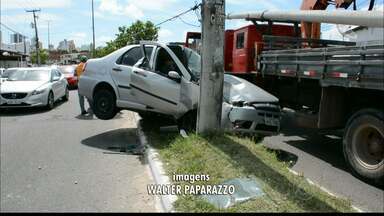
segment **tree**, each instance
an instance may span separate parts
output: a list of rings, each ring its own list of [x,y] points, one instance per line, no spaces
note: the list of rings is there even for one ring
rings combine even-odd
[[[108,44],[105,47],[101,48],[100,47],[96,49],[96,57],[102,57],[106,55],[129,44],[135,44],[139,43],[139,41],[143,40],[158,41],[158,32],[160,28],[155,26],[153,23],[149,21],[145,22],[139,21],[134,22],[130,27],[124,26],[118,28],[118,34],[116,34],[116,39],[106,43]]]
[[[48,54],[47,50],[45,50],[39,49],[40,59],[40,63],[42,64],[46,64],[48,59]],[[37,52],[35,51],[33,52],[32,52],[30,57],[33,64],[37,64],[37,54],[36,56]]]
[[[158,33],[159,27],[155,27],[153,23],[149,21],[145,22],[145,23],[141,21],[137,21],[129,27],[128,28],[124,26],[123,27],[119,27],[119,32],[116,36],[118,37],[115,39],[116,45],[119,48],[126,46],[128,44],[132,44],[139,43],[140,40],[152,40],[156,41],[158,38]]]

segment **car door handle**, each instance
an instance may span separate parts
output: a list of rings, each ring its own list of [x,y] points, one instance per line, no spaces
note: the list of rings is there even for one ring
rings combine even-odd
[[[134,71],[134,73],[143,77],[147,77],[147,75],[143,73],[136,71]]]
[[[121,72],[123,70],[119,68],[113,68],[112,70],[117,72]]]

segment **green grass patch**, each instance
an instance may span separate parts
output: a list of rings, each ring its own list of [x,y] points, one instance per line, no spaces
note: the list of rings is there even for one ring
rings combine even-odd
[[[257,178],[265,194],[261,197],[237,204],[229,209],[217,209],[197,196],[189,196],[184,195],[179,197],[174,206],[177,211],[184,212],[300,212],[353,212],[350,201],[333,197],[324,192],[317,187],[308,183],[303,177],[297,176],[288,171],[289,162],[282,162],[276,152],[269,150],[262,145],[255,143],[252,139],[240,137],[228,134],[219,134],[203,137],[192,135],[189,138],[185,139],[176,134],[152,132],[147,132],[151,145],[159,151],[161,159],[164,162],[166,171],[171,178],[173,174],[204,174],[210,176],[210,181],[202,184],[218,184],[233,178]]]

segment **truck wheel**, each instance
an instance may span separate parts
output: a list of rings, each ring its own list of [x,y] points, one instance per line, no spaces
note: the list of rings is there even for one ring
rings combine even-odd
[[[367,179],[374,180],[379,182],[384,180],[384,113],[373,109],[366,109],[358,112],[352,116],[348,122],[343,141],[343,149],[346,160],[349,165],[357,175],[361,176]]]
[[[101,90],[96,91],[94,95],[92,109],[97,118],[104,120],[108,120],[113,119],[116,115],[117,114],[116,109],[116,101],[114,93],[109,90],[105,89],[101,89]]]

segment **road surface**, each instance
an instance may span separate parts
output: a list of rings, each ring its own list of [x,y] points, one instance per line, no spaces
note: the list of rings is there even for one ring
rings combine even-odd
[[[291,154],[291,158],[296,158],[296,162],[291,169],[297,173],[301,174],[313,182],[335,195],[349,199],[353,205],[364,211],[373,212],[384,212],[384,190],[376,186],[367,183],[357,178],[351,174],[344,159],[342,148],[342,140],[339,136],[331,135],[326,132],[320,132],[315,129],[309,129],[297,128],[292,123],[292,113],[287,112],[284,116],[282,124],[283,129],[281,135],[264,138],[264,145],[274,149],[280,149]]]
[[[154,197],[147,195],[146,184],[153,184],[148,167],[142,160],[141,156],[135,156],[128,151],[137,144],[136,131],[136,122],[132,113],[125,111],[120,114],[114,120],[102,121],[90,116],[83,117],[79,116],[80,110],[76,91],[71,91],[69,102],[57,104],[54,110],[46,111],[39,109],[25,109],[14,111],[0,111],[1,137],[1,203],[0,208],[2,212],[34,212],[38,211],[59,212],[156,212]]]

